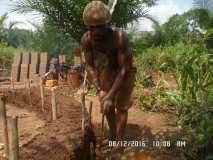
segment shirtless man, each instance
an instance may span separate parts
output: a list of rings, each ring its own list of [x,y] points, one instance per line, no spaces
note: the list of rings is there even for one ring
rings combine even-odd
[[[103,2],[99,1],[92,1],[86,6],[84,11],[83,16],[84,23],[89,30],[83,36],[81,41],[84,51],[85,60],[86,64],[86,69],[91,82],[96,86],[98,90],[100,103],[103,107],[103,111],[106,116],[110,130],[110,140],[122,140],[124,135],[127,121],[128,114],[128,110],[131,105],[131,95],[134,85],[136,68],[133,65],[133,58],[129,47],[128,38],[126,33],[110,27],[111,15],[108,7]]]

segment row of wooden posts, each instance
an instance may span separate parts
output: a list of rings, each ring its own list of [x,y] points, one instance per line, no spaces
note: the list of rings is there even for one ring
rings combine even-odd
[[[17,116],[13,117],[7,117],[6,110],[6,100],[5,96],[0,96],[0,117],[2,124],[3,132],[4,150],[5,157],[9,159],[10,160],[18,160],[19,148],[18,131],[18,120]]]
[[[3,133],[4,149],[5,157],[10,160],[18,160],[19,158],[19,147],[18,128],[18,118],[17,116],[13,117],[7,117],[6,106],[6,100],[5,96],[0,96],[0,118],[2,123],[3,129]],[[52,87],[51,90],[52,118],[52,120],[56,120],[58,117],[58,108],[56,100],[56,88]],[[82,132],[84,136],[85,130],[85,121],[86,109],[85,98],[86,94],[84,92],[81,94],[82,110]],[[45,91],[42,78],[41,80],[40,78],[40,89],[41,103],[42,111],[44,111],[44,106],[45,102],[44,101],[44,97]],[[31,88],[31,84],[30,79],[29,81],[25,81],[25,85],[26,93],[28,96],[30,105],[32,106]],[[92,105],[93,105],[92,101],[90,101],[89,108],[89,125],[91,125],[91,121]],[[13,82],[11,82],[12,92],[15,93],[15,86]]]
[[[0,121],[2,124],[3,133],[4,151],[4,157],[10,160],[18,160],[19,158],[19,147],[18,128],[18,118],[17,116],[13,117],[9,117],[7,116],[6,105],[6,97],[2,95],[0,97]],[[57,110],[56,95],[55,88],[52,88],[51,90],[52,94],[51,98],[52,108],[52,120],[56,120],[57,118]],[[31,85],[30,81],[25,81],[25,84],[26,92],[29,98],[29,102],[32,107],[31,87]],[[44,111],[44,87],[41,78],[40,83],[40,87],[41,101],[42,111]],[[11,83],[12,87],[12,92],[15,93],[15,90],[14,83]]]
[[[57,119],[57,111],[56,96],[56,90],[53,86],[53,88],[51,88],[51,92],[52,96],[51,96],[52,112],[52,119],[55,120]],[[27,96],[28,94],[30,106],[32,107],[32,103],[31,88],[31,82],[30,80],[26,80],[25,82],[24,80],[24,84],[26,91]],[[40,82],[39,84],[40,88],[40,92],[41,104],[42,110],[44,113],[44,96],[45,92],[43,82],[43,80],[44,79],[40,78]],[[11,87],[13,94],[15,91],[15,85],[13,81],[11,81]]]

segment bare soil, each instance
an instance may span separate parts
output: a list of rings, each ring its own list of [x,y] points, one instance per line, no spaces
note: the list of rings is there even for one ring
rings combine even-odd
[[[80,96],[75,93],[75,97],[66,96],[70,94],[69,90],[60,90],[57,94],[57,102],[59,105],[59,119],[55,121],[51,121],[51,113],[50,92],[46,89],[45,96],[45,112],[42,112],[39,91],[39,89],[35,87],[31,91],[33,105],[29,106],[29,98],[25,89],[17,89],[15,94],[7,90],[7,100],[10,106],[8,108],[8,114],[17,113],[20,119],[20,139],[21,143],[20,154],[20,160],[67,160],[83,159],[77,155],[84,154],[79,151],[77,146],[79,146],[82,138],[81,125],[81,109]],[[103,146],[98,145],[97,154],[97,160],[103,160],[113,156],[117,156],[116,160],[123,160],[127,159],[132,160],[136,159],[151,160],[181,160],[181,154],[178,148],[174,147],[152,147],[152,140],[157,140],[164,141],[169,134],[180,132],[176,124],[176,116],[170,113],[165,113],[144,111],[140,110],[136,105],[129,109],[129,116],[125,139],[129,141],[136,140],[146,140],[146,147],[125,147],[123,152],[116,152],[115,149],[108,146],[107,135],[107,131],[104,138]],[[86,98],[86,105],[88,108],[90,100],[93,102],[92,121],[96,136],[99,144],[100,144],[101,118],[99,103],[96,96],[92,95],[88,95]],[[30,119],[26,119],[28,115],[30,115]],[[13,111],[10,110],[14,107]],[[106,126],[105,130],[107,130],[107,126]]]
[[[76,159],[77,148],[80,145],[82,137],[81,124],[81,104],[70,97],[65,96],[57,92],[57,102],[59,110],[59,118],[55,121],[51,121],[51,115],[50,92],[46,89],[45,96],[45,110],[46,111],[42,112],[39,91],[36,87],[31,89],[32,101],[32,106],[30,106],[29,99],[26,93],[25,89],[20,90],[16,90],[15,93],[9,92],[6,93],[7,99],[7,103],[16,106],[24,110],[21,111],[27,112],[24,115],[31,113],[29,121],[26,119],[23,123],[21,120],[23,115],[21,114],[20,110],[16,110],[20,120],[20,143],[22,144],[20,148],[20,160],[45,160],[49,159],[54,160],[65,160]],[[23,143],[22,139],[28,138],[27,142]],[[38,122],[43,124],[38,126]],[[34,135],[29,138],[30,135]],[[39,119],[39,121],[36,120]]]
[[[174,147],[154,147],[151,143],[155,140],[163,141],[166,140],[167,136],[171,134],[176,134],[180,132],[176,124],[176,116],[172,114],[168,113],[164,113],[144,111],[140,110],[138,107],[134,106],[129,110],[128,124],[126,130],[125,140],[130,141],[136,141],[145,140],[146,146],[144,147],[126,147],[123,151],[118,153],[114,151],[117,148],[111,148],[108,146],[107,135],[107,131],[105,131],[105,137],[103,142],[103,146],[100,149],[98,153],[98,159],[106,159],[114,156],[117,157],[116,160],[125,159],[138,159],[148,160],[146,159],[153,160],[181,160],[181,154],[178,148]],[[101,115],[100,110],[99,103],[96,96],[88,95],[86,101],[88,107],[91,100],[93,102],[92,121],[95,127],[97,139],[99,140],[98,143],[100,143],[101,119]],[[106,130],[108,129],[105,123],[106,128],[104,129]]]

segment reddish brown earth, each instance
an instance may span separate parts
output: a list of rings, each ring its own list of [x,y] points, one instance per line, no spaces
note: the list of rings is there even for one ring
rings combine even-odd
[[[146,160],[146,158],[149,160],[181,160],[181,154],[178,148],[174,147],[152,147],[152,140],[157,140],[164,141],[169,134],[178,133],[179,131],[176,125],[176,120],[175,115],[168,113],[164,113],[144,111],[140,110],[138,107],[134,106],[129,110],[129,117],[126,132],[125,140],[129,141],[138,140],[146,140],[146,147],[130,147],[124,148],[124,151],[119,154],[119,158],[115,158],[119,160],[130,159],[134,157],[142,157]],[[101,116],[100,112],[99,103],[95,96],[89,95],[91,96],[87,96],[87,105],[88,107],[91,100],[93,103],[92,121],[95,126],[97,137],[100,141],[101,120]],[[115,148],[110,149],[108,146],[107,135],[106,131],[106,136],[104,140],[104,145],[101,149],[101,153],[102,157],[108,158],[115,154],[114,153]]]
[[[76,159],[77,154],[76,153],[80,150],[76,150],[80,143],[82,138],[81,125],[81,107],[80,103],[74,100],[73,98],[65,96],[57,92],[57,102],[59,110],[59,118],[55,121],[51,121],[51,113],[50,92],[46,90],[45,95],[45,110],[46,111],[42,112],[41,107],[41,103],[39,94],[39,90],[36,88],[32,88],[31,94],[32,96],[32,106],[29,105],[29,98],[26,94],[26,90],[22,89],[23,90],[16,90],[15,95],[11,92],[6,92],[7,99],[7,103],[12,104],[23,109],[25,109],[30,112],[34,112],[38,118],[45,122],[45,125],[37,129],[38,134],[36,135],[26,143],[20,147],[20,160],[48,160],[46,159],[55,160],[65,160]],[[31,126],[35,125],[35,121],[31,121]],[[28,136],[26,132],[26,137]],[[21,127],[24,128],[24,126]]]
[[[21,147],[20,152],[21,156],[21,160],[48,160],[46,159],[55,160],[75,160],[76,156],[74,151],[81,138],[81,112],[80,97],[75,93],[75,97],[63,96],[68,94],[68,90],[61,90],[58,94],[57,99],[60,106],[59,119],[55,121],[51,121],[51,113],[50,94],[48,91],[45,96],[45,112],[41,112],[41,103],[38,89],[34,88],[31,93],[32,95],[33,106],[30,108],[29,101],[29,97],[25,96],[27,95],[25,90],[18,90],[14,96],[11,92],[7,92],[8,100],[9,103],[28,110],[30,112],[36,113],[36,116],[46,124],[38,129],[39,134],[38,134],[27,143]],[[136,157],[141,157],[137,159],[158,160],[179,160],[182,158],[178,148],[172,147],[167,148],[165,147],[153,147],[151,144],[153,140],[164,140],[170,133],[178,133],[179,129],[177,128],[175,115],[168,113],[152,112],[140,110],[136,103],[129,111],[129,117],[126,132],[125,140],[145,140],[147,145],[144,147],[130,147],[124,148],[124,152],[120,152],[119,158],[114,158],[117,160],[136,159]],[[101,116],[99,108],[99,104],[96,97],[92,95],[88,95],[86,98],[86,106],[89,107],[89,101],[93,101],[92,123],[93,121],[96,137],[97,135],[98,144],[100,144]],[[114,148],[108,148],[107,133],[106,131],[103,146],[97,149],[97,160],[110,159],[108,158],[117,155]],[[153,88],[150,88],[146,91],[152,92]],[[36,124],[32,120],[32,125]],[[171,77],[165,77],[169,79]]]

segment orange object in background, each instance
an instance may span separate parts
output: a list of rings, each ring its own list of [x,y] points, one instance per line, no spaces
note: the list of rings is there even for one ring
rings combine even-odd
[[[138,156],[136,157],[127,159],[130,160],[157,160],[153,158],[154,157],[146,156]]]
[[[75,56],[81,57],[81,49],[79,48],[75,48],[75,51],[74,52]]]
[[[58,80],[46,80],[45,86],[46,84],[47,87],[51,87],[58,86],[59,83]]]
[[[80,74],[76,71],[72,71],[72,70],[68,72],[68,76],[67,81],[68,79],[68,85],[70,85],[73,89],[74,87],[74,89],[79,87],[80,85]]]

